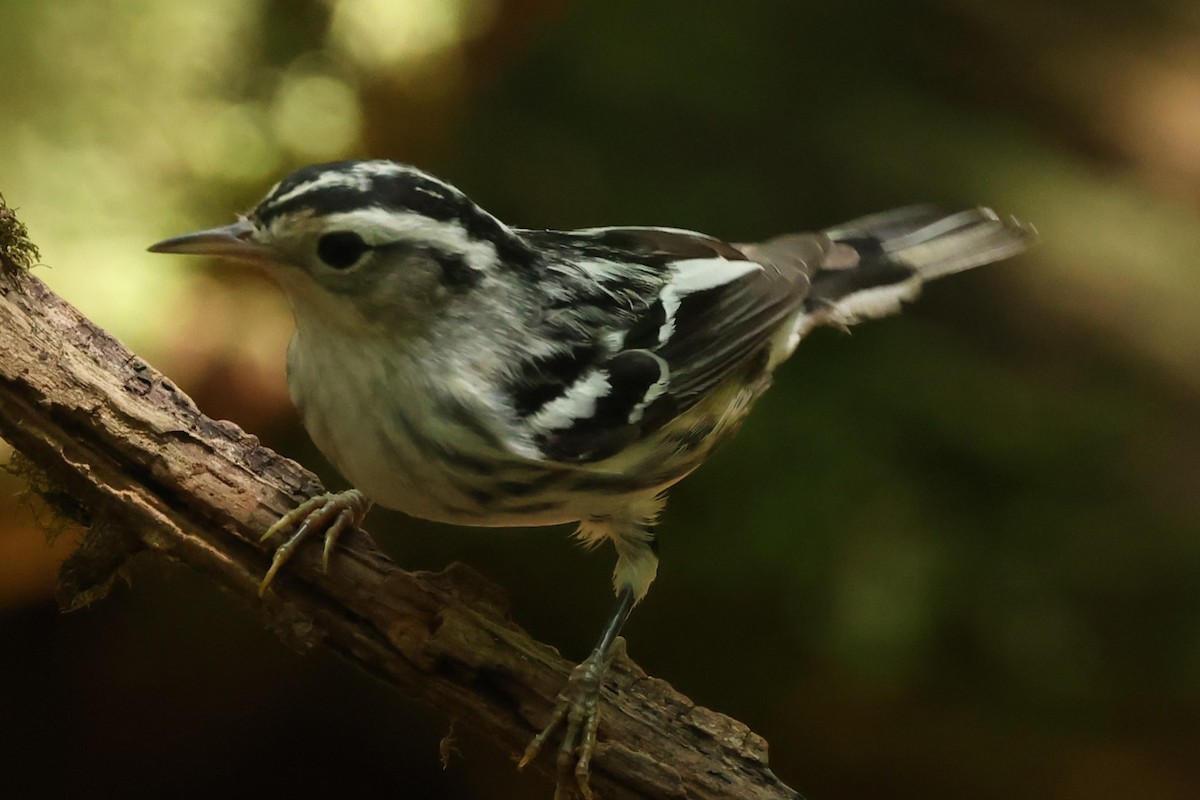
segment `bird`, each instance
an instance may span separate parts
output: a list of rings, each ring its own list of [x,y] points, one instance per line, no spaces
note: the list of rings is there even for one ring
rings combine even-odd
[[[576,536],[589,547],[610,541],[615,551],[614,607],[591,654],[572,671],[548,722],[526,747],[520,767],[535,759],[559,730],[557,798],[575,788],[590,799],[590,762],[598,739],[600,687],[624,624],[655,578],[659,565],[654,531],[668,489],[699,467],[718,444],[732,437],[802,338],[820,325],[841,328],[896,312],[930,280],[1014,256],[1036,239],[1033,226],[982,207],[949,211],[928,204],[903,207],[809,233],[788,233],[756,243],[735,243],[679,228],[626,226],[560,230],[526,229],[505,224],[451,185],[416,167],[388,160],[350,160],[305,166],[277,182],[254,208],[230,224],[167,239],[149,247],[152,252],[214,256],[251,263],[280,284],[296,320],[286,357],[289,393],[312,440],[355,488],[308,499],[283,516],[263,537],[285,536],[260,586],[264,593],[300,543],[323,534],[326,569],[340,532],[359,526],[374,503],[423,519],[468,526],[535,526],[576,523]]]

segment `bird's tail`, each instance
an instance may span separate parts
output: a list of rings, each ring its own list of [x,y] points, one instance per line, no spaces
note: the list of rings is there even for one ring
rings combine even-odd
[[[931,206],[911,206],[866,217],[823,231],[827,240],[821,260],[809,272],[810,288],[804,303],[810,328],[813,324],[849,325],[860,320],[880,317],[898,311],[903,303],[916,297],[925,281],[1006,258],[1025,250],[1037,236],[1033,227],[1014,218],[1002,218],[986,207],[948,213]]]

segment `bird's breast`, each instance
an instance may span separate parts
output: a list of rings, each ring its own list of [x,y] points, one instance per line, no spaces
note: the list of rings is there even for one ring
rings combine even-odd
[[[555,496],[556,469],[513,453],[505,446],[502,422],[479,395],[479,376],[457,376],[452,364],[414,357],[405,351],[325,338],[312,347],[298,335],[288,350],[288,379],[291,395],[306,429],[320,450],[356,488],[381,505],[434,521],[477,526],[545,525],[579,519],[567,497]]]
[[[513,444],[520,433],[505,427],[506,409],[490,407],[481,387],[489,385],[476,364],[458,363],[452,358],[331,336],[315,339],[313,347],[299,334],[288,350],[288,379],[292,398],[314,443],[354,486],[376,503],[425,519],[474,526],[534,526],[619,516],[627,506],[655,496],[699,466],[715,444],[731,435],[762,387],[749,388],[733,380],[712,391],[704,402],[610,458],[596,463],[562,464],[521,454]]]

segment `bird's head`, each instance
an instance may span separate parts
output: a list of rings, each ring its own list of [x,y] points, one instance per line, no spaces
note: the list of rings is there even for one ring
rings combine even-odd
[[[517,265],[533,256],[520,236],[472,202],[461,191],[413,167],[383,160],[337,162],[303,167],[274,186],[254,209],[233,223],[164,240],[150,247],[150,252],[211,255],[249,262],[263,269],[285,289],[300,324],[317,314],[323,322],[368,329],[374,326],[420,328],[438,309],[474,291],[503,265]]]

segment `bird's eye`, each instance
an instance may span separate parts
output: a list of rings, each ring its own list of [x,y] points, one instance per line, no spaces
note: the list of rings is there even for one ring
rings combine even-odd
[[[370,247],[359,234],[351,231],[338,231],[325,234],[317,241],[317,253],[321,260],[329,266],[336,269],[345,269],[353,266]]]

